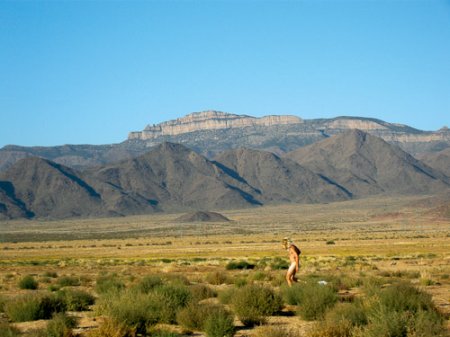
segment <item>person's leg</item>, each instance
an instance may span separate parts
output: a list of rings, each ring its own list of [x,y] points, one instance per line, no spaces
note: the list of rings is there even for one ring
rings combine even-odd
[[[289,268],[286,275],[286,279],[289,286],[291,286],[293,281],[295,280],[293,280],[295,273],[295,263],[292,263]]]

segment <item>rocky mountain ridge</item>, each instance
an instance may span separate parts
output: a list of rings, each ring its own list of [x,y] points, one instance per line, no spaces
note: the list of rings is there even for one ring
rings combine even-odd
[[[423,154],[438,152],[450,147],[450,131],[447,127],[436,131],[423,131],[404,125],[387,122],[373,118],[351,117],[339,117],[328,119],[304,119],[294,116],[269,116],[258,118],[215,111],[207,111],[188,115],[182,118],[146,127],[143,131],[131,133],[128,139],[119,144],[101,145],[68,145],[49,147],[26,147],[10,145],[0,149],[0,173],[22,158],[37,156],[51,160],[69,167],[81,170],[91,167],[112,163],[122,160],[134,158],[147,152],[152,148],[164,142],[179,143],[188,147],[210,159],[224,151],[243,147],[271,152],[280,155],[328,138],[355,128],[373,135],[401,148],[412,155],[429,158]]]
[[[181,134],[199,131],[250,127],[259,126],[267,127],[279,125],[295,124],[299,124],[303,122],[301,118],[295,116],[279,115],[264,116],[260,118],[244,115],[238,115],[211,110],[209,111],[197,112],[189,114],[187,116],[155,125],[149,125],[141,132],[131,132],[128,137],[129,140],[137,139],[142,140],[154,139],[163,136],[175,136]]]

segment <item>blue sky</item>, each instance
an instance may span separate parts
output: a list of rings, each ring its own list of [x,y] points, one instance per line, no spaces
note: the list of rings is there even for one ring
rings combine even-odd
[[[125,140],[129,131],[141,130],[147,125],[183,116],[191,112],[211,109],[256,116],[271,114],[293,114],[306,119],[333,117],[343,115],[372,117],[413,126],[425,130],[435,130],[450,123],[450,1],[428,0],[414,1],[376,0],[244,1],[0,1],[0,147],[9,144],[25,145],[98,144],[116,143]]]

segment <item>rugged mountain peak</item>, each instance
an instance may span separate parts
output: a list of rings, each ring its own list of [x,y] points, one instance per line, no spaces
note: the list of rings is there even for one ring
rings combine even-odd
[[[245,115],[238,115],[212,110],[207,111],[197,112],[189,114],[184,117],[154,125],[149,125],[141,132],[130,132],[128,139],[139,139],[144,140],[153,139],[162,136],[173,136],[191,132],[206,130],[215,130],[222,129],[241,128],[253,126],[270,126],[303,123],[302,119],[296,116],[284,115],[272,115],[259,118]]]
[[[359,130],[351,130],[296,150],[285,155],[287,157],[308,168],[331,179],[335,182],[346,187],[354,196],[364,196],[376,194],[424,194],[447,190],[450,186],[450,180],[442,174],[427,166],[399,148],[386,142],[382,139]]]

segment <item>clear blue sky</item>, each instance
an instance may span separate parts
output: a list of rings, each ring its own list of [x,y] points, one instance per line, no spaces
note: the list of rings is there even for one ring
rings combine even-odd
[[[425,130],[435,130],[444,125],[450,126],[450,0],[397,1],[393,0],[265,1],[13,1],[0,0],[0,147],[9,144],[27,145],[106,144],[124,141],[129,131],[141,130],[147,125],[183,116],[191,112],[211,109],[256,116],[271,114],[292,114],[308,119],[347,115],[372,117],[405,124]]]

